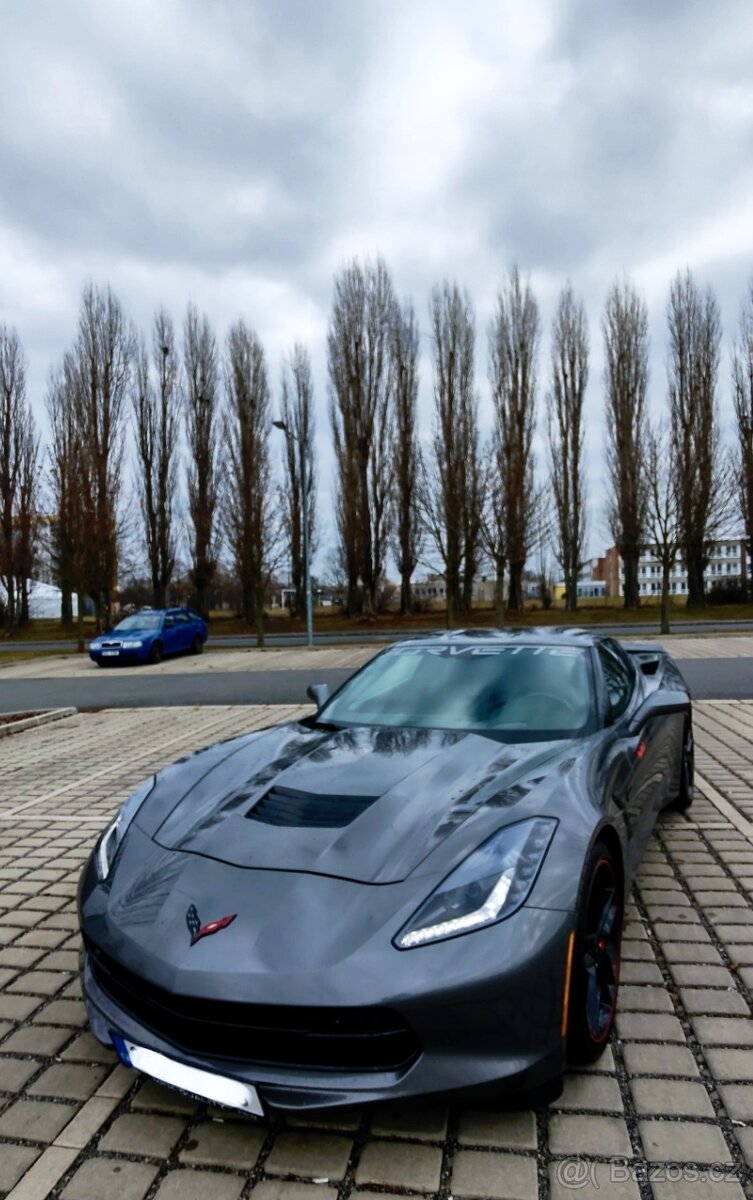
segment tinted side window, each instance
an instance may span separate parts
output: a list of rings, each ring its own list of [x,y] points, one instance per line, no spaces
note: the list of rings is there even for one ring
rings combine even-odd
[[[616,719],[624,712],[628,705],[633,691],[634,677],[631,666],[623,657],[621,652],[607,642],[603,642],[598,645],[598,651],[610,704],[612,718]]]

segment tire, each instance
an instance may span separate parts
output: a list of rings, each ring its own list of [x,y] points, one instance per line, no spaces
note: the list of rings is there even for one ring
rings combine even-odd
[[[613,1025],[617,1004],[624,902],[621,874],[612,852],[603,842],[597,841],[590,854],[584,871],[573,951],[569,1004],[567,1047],[568,1061],[573,1064],[592,1064],[599,1058],[608,1042]]]
[[[148,659],[149,663],[156,665],[162,661],[163,657],[163,647],[161,642],[155,641],[150,648]]]
[[[200,655],[203,651],[203,642],[201,637],[197,634],[194,638],[192,644],[192,653],[195,655]]]
[[[681,752],[680,775],[680,784],[677,797],[670,803],[669,808],[675,811],[685,812],[689,809],[693,801],[694,791],[694,743],[692,726],[689,722],[685,727],[683,733],[683,742]]]

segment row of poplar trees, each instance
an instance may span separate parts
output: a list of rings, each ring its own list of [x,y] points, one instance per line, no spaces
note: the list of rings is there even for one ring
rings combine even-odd
[[[270,447],[273,406],[266,356],[257,335],[242,319],[233,324],[221,346],[207,318],[191,305],[179,332],[164,309],[157,312],[149,340],[138,334],[111,289],[88,285],[83,292],[75,341],[50,376],[46,399],[50,438],[42,447],[26,392],[26,362],[16,333],[0,326],[0,570],[7,630],[26,619],[35,547],[45,530],[63,597],[63,620],[71,622],[72,596],[92,598],[100,628],[110,625],[121,543],[133,516],[126,474],[136,479],[141,536],[156,607],[168,602],[179,542],[187,544],[196,606],[205,611],[222,553],[228,551],[241,589],[243,614],[263,638],[263,609],[269,579],[278,566],[290,567],[298,612],[304,606],[302,459],[308,475],[310,536],[315,545],[315,412],[308,350],[297,344],[283,363],[279,415],[285,425],[282,481],[276,484]],[[471,608],[473,582],[486,563],[495,571],[498,616],[522,609],[525,565],[553,550],[573,610],[586,546],[585,401],[589,367],[589,330],[584,304],[567,284],[555,306],[541,428],[547,459],[544,470],[535,471],[534,436],[539,418],[540,310],[532,287],[514,268],[501,286],[488,331],[488,372],[494,415],[491,437],[481,442],[476,374],[476,323],[471,299],[458,285],[444,281],[429,296],[429,327],[421,332],[413,303],[397,297],[389,271],[382,260],[352,261],[337,274],[327,340],[330,427],[333,441],[336,560],[350,616],[367,618],[377,610],[390,553],[399,572],[401,612],[411,607],[411,580],[420,562],[436,564],[446,583],[448,625]],[[687,271],[672,280],[668,301],[668,385],[663,419],[651,423],[647,407],[649,344],[646,303],[628,279],[610,287],[602,319],[606,445],[605,501],[612,535],[624,562],[624,605],[639,604],[638,557],[647,542],[658,547],[666,595],[677,555],[685,561],[690,606],[704,603],[704,574],[711,544],[731,521],[742,522],[750,545],[753,540],[753,284],[743,305],[731,363],[736,436],[733,450],[722,447],[718,393],[722,333],[717,300]],[[430,344],[433,361],[433,422],[423,437],[418,425],[420,337]]]

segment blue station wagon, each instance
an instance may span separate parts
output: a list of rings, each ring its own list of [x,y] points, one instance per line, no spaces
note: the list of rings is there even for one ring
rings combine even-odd
[[[170,608],[164,610],[146,609],[126,617],[110,632],[97,637],[89,644],[89,656],[99,666],[133,663],[159,663],[165,655],[181,653],[201,654],[208,635],[207,624],[199,614],[187,608]]]

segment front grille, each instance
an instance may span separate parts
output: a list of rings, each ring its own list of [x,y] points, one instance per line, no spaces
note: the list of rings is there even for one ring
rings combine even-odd
[[[407,1068],[418,1056],[420,1048],[417,1037],[397,1013],[383,1007],[303,1007],[260,1005],[176,995],[142,979],[102,952],[87,937],[86,946],[92,971],[99,986],[120,1006],[165,1041],[189,1053],[212,1058],[287,1067],[345,1071],[392,1071]]]
[[[377,800],[379,796],[329,795],[304,792],[275,785],[247,813],[248,819],[276,826],[334,828],[347,826],[364,812]]]
[[[101,648],[120,648],[122,645],[122,641],[118,640],[119,641],[101,641]]]

